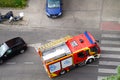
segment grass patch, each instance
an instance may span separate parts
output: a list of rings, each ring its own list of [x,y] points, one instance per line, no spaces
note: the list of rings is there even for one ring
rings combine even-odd
[[[24,8],[27,4],[28,0],[0,0],[0,7],[5,7],[18,8]]]

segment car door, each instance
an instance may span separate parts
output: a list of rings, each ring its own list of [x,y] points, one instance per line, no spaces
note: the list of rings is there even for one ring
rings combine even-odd
[[[85,51],[81,51],[75,54],[74,55],[74,62],[75,64],[84,63],[84,61],[85,61],[87,57],[86,56],[86,52]]]
[[[12,49],[8,49],[4,55],[5,58],[8,58],[13,56],[12,51]]]

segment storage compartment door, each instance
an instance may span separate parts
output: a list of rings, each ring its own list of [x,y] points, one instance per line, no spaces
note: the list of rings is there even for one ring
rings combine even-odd
[[[71,66],[73,61],[72,62],[72,57],[70,57],[61,61],[62,67],[63,68],[67,68],[65,67]]]
[[[60,64],[60,62],[59,62],[49,65],[50,74],[51,73],[55,72],[61,69]]]

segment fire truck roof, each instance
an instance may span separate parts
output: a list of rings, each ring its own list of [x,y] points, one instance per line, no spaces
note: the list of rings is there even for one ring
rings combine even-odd
[[[95,44],[95,40],[93,36],[88,32],[83,32],[85,33],[75,36],[66,42],[66,43],[70,49],[72,53],[73,52],[74,52],[78,50],[82,49],[86,47],[88,47],[94,44]]]
[[[63,56],[65,56],[69,54],[71,54],[71,52],[68,47],[65,43],[63,43],[59,45],[50,49],[43,52],[43,60],[48,61],[49,63],[49,59],[57,59]]]

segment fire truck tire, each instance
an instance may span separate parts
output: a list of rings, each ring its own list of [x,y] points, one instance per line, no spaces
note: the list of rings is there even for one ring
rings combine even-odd
[[[62,75],[66,73],[65,69],[64,71],[63,69],[60,73],[60,75]]]
[[[86,63],[84,62],[80,62],[82,63],[76,64],[76,67],[84,66]]]
[[[95,59],[91,58],[89,60],[88,58],[87,64],[89,64],[93,62],[94,60]]]

